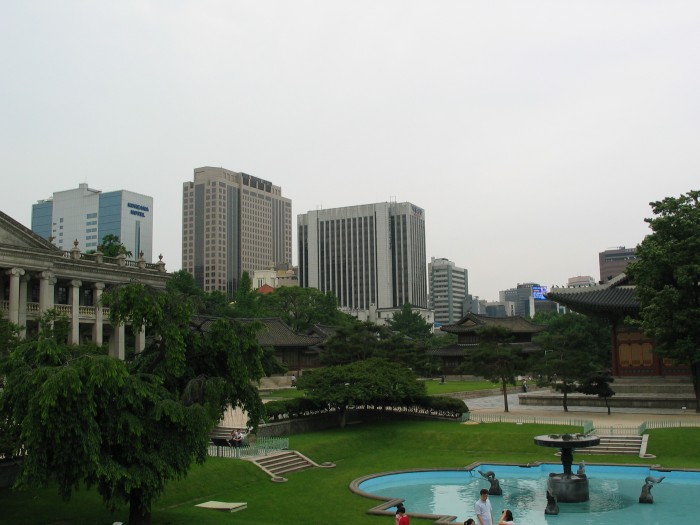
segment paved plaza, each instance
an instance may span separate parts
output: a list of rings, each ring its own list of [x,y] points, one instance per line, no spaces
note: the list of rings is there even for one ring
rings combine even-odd
[[[619,407],[613,408],[610,416],[605,407],[587,407],[569,406],[569,411],[565,412],[562,406],[546,406],[520,405],[518,393],[508,395],[509,410],[508,415],[528,415],[532,416],[580,419],[588,419],[593,421],[596,426],[627,425],[631,426],[638,425],[645,421],[656,420],[686,420],[700,422],[700,415],[693,410],[625,408]],[[504,414],[503,395],[466,399],[470,412],[477,414]]]

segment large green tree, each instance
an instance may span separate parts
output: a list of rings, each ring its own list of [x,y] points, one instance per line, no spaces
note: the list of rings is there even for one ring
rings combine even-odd
[[[390,329],[401,333],[408,337],[417,340],[426,340],[430,338],[432,334],[432,325],[424,319],[418,312],[414,312],[410,303],[405,303],[399,311],[392,317],[387,324]]]
[[[660,201],[650,203],[654,217],[645,219],[652,231],[637,247],[637,260],[626,268],[635,286],[640,305],[641,326],[647,336],[651,337],[655,343],[654,353],[688,366],[692,376],[696,399],[696,411],[700,411],[700,191],[694,190],[678,197],[668,197]]]
[[[346,365],[331,366],[305,373],[298,381],[298,387],[305,391],[307,397],[317,402],[329,406],[337,411],[341,428],[345,426],[347,410],[351,407],[362,406],[385,407],[414,400],[426,395],[425,383],[417,380],[411,370],[381,358],[372,358]]]
[[[425,356],[425,348],[401,333],[393,332],[387,327],[378,325],[368,321],[361,322],[353,320],[353,322],[339,326],[333,336],[325,343],[324,352],[321,358],[324,365],[338,365],[347,364],[372,358],[383,358],[404,366],[413,368],[420,363],[421,356]]]
[[[610,328],[604,321],[583,315],[572,313],[556,315],[546,319],[546,329],[532,338],[543,351],[539,358],[530,367],[531,371],[540,376],[539,384],[549,384],[563,394],[562,401],[564,411],[568,411],[568,394],[577,391],[579,385],[598,370],[609,368],[612,354],[611,345]]]
[[[302,332],[307,331],[317,324],[330,325],[334,326],[349,323],[349,316],[339,311],[337,297],[331,292],[325,293],[315,288],[294,287],[278,287],[273,293],[259,296],[261,311],[267,316],[280,317],[295,330]]]
[[[131,258],[133,254],[126,247],[120,240],[119,236],[112,234],[107,234],[102,238],[102,242],[98,248],[106,257],[117,257],[122,251],[127,258]]]
[[[103,296],[113,325],[126,321],[146,328],[148,344],[145,350],[130,361],[121,361],[89,348],[68,345],[51,330],[54,323],[45,323],[37,339],[25,341],[12,352],[2,368],[7,380],[0,397],[0,419],[16,433],[15,452],[26,451],[20,485],[45,485],[55,480],[62,496],[67,498],[82,484],[96,487],[110,509],[129,504],[129,525],[149,524],[151,520],[151,506],[170,480],[185,476],[193,463],[204,461],[207,455],[209,435],[228,405],[241,406],[249,413],[251,426],[256,426],[262,412],[262,405],[255,385],[263,373],[262,350],[257,343],[253,325],[243,326],[229,320],[218,319],[205,333],[190,326],[191,304],[180,294],[164,293],[136,284],[116,288]]]
[[[478,330],[479,343],[476,348],[468,350],[465,360],[460,366],[458,370],[471,374],[481,376],[496,383],[500,384],[504,401],[504,411],[509,412],[507,392],[508,384],[515,385],[516,381],[516,376],[523,373],[525,369],[525,362],[521,349],[511,344],[513,338],[511,330],[500,326],[487,326]]]

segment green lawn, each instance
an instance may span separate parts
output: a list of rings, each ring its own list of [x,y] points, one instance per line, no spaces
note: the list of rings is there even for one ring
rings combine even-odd
[[[263,524],[336,525],[340,523],[376,525],[388,524],[387,518],[366,515],[366,511],[378,502],[352,494],[347,487],[351,481],[366,474],[395,470],[425,467],[462,467],[476,461],[524,463],[538,461],[558,461],[551,450],[534,446],[532,437],[539,434],[580,430],[567,427],[503,424],[462,425],[450,422],[416,421],[366,425],[353,425],[346,428],[297,435],[290,437],[290,447],[299,450],[319,463],[329,461],[338,465],[332,469],[313,469],[288,475],[288,483],[272,483],[268,476],[248,462],[228,459],[210,458],[205,465],[194,467],[187,478],[172,483],[153,509],[153,524],[229,524],[244,525]],[[111,516],[93,491],[81,491],[68,503],[61,502],[53,489],[34,489],[26,492],[0,491],[0,522],[16,524],[88,525],[126,520],[125,508]],[[658,456],[650,461],[627,456],[583,456],[587,462],[658,464],[669,467],[700,467],[700,449],[694,445],[700,441],[700,428],[652,430],[649,451]],[[192,505],[209,500],[248,502],[248,509],[233,514],[196,508]],[[427,524],[431,521],[412,519],[413,524]]]
[[[437,395],[450,393],[492,389],[497,389],[501,385],[484,380],[472,381],[449,381],[442,383],[438,379],[434,380],[425,380],[428,395]]]

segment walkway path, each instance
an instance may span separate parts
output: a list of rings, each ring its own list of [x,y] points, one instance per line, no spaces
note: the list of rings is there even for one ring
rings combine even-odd
[[[607,415],[607,409],[603,407],[569,407],[569,411],[565,412],[562,406],[544,406],[520,405],[518,394],[512,394],[508,396],[509,414],[514,415],[526,415],[546,417],[568,417],[574,419],[591,419],[596,426],[624,425],[635,426],[645,421],[656,420],[692,420],[700,422],[700,415],[693,411],[668,409],[613,408],[611,415]],[[468,399],[466,402],[470,411],[476,414],[504,414],[503,395]]]

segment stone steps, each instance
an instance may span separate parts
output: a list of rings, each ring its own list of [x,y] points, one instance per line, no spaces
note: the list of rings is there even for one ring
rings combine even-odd
[[[286,451],[276,454],[254,459],[253,462],[274,477],[280,477],[285,474],[303,470],[317,466],[296,451]]]
[[[600,435],[600,444],[594,447],[590,447],[585,449],[578,449],[575,453],[590,454],[610,454],[633,455],[639,456],[643,441],[643,436],[619,436],[621,435],[610,436]]]
[[[608,401],[611,408],[675,409],[680,410],[684,408],[689,411],[695,411],[696,401],[692,388],[690,393],[679,392],[673,393],[660,393],[656,392],[638,393],[617,393],[612,397]],[[563,394],[553,391],[542,391],[519,395],[519,403],[523,405],[546,406],[562,406]],[[583,394],[573,393],[568,395],[567,402],[569,406],[576,406],[605,407],[605,401],[595,396],[588,396]],[[613,384],[613,389],[617,385]]]

